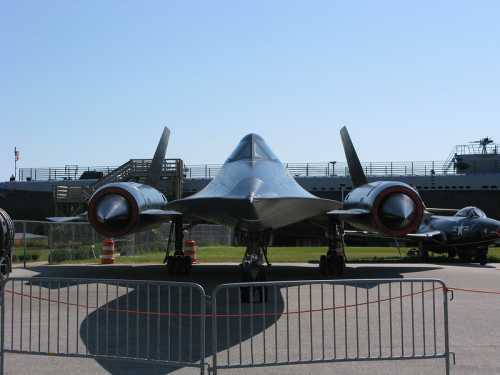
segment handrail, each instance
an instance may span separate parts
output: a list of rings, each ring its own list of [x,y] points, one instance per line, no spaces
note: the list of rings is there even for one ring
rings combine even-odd
[[[100,172],[104,175],[99,182],[115,181],[129,177],[138,178],[145,178],[150,165],[151,159],[132,159],[119,167],[113,166],[97,166],[93,167],[69,166],[50,168],[19,168],[18,181],[46,181],[79,180],[84,172],[93,171]],[[370,162],[362,163],[366,176],[386,176],[390,177],[409,176],[459,175],[454,168],[450,168],[449,161],[404,161],[402,162]],[[350,176],[346,162],[316,162],[314,163],[283,163],[293,177],[313,177]],[[210,179],[216,176],[223,164],[193,164],[184,166],[183,173],[184,178],[191,179]],[[165,175],[175,171],[177,159],[165,159],[163,170]],[[473,174],[475,170],[481,171],[473,165],[467,172]],[[500,163],[493,168],[500,173]]]

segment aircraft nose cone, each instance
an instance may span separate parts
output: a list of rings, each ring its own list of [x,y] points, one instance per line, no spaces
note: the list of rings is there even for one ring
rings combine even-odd
[[[408,196],[401,193],[390,195],[387,199],[386,199],[381,208],[381,218],[383,222],[387,225],[391,227],[395,227],[402,228],[406,226],[411,223],[412,216],[415,211],[415,205],[412,199]]]
[[[122,220],[128,218],[129,214],[129,207],[128,203],[125,198],[120,195],[116,194],[111,194],[102,198],[97,205],[96,210],[96,217],[99,222],[104,223],[118,220]]]

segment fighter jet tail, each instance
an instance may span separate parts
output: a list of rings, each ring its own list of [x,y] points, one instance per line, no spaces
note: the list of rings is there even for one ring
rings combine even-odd
[[[354,187],[356,187],[367,184],[368,182],[360,162],[357,154],[350,137],[346,127],[344,126],[340,131],[341,138],[351,178]]]
[[[158,188],[160,183],[161,177],[162,168],[165,157],[170,135],[170,131],[168,127],[165,127],[157,147],[149,169],[148,175],[146,180],[146,184],[155,188]]]

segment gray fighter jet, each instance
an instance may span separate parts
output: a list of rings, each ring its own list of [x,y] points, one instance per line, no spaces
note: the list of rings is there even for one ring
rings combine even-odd
[[[233,227],[240,243],[247,247],[242,264],[243,280],[263,279],[263,260],[267,260],[267,249],[273,230],[308,219],[322,216],[326,219],[326,212],[341,206],[340,202],[316,197],[301,187],[289,173],[284,166],[259,135],[249,134],[243,138],[224,164],[217,176],[201,191],[189,197],[172,202],[168,205],[169,209],[182,212],[185,220],[201,220]],[[332,243],[329,253],[330,265],[337,273],[341,273],[345,265],[343,250]],[[169,258],[170,263],[174,260]]]
[[[417,191],[409,185],[395,181],[384,181],[368,182],[346,128],[341,128],[341,136],[354,188],[345,199],[343,210],[335,210],[330,213],[360,231],[345,231],[344,235],[370,237],[384,237],[415,241],[419,242],[420,254],[423,260],[427,260],[429,251],[440,253],[447,253],[451,257],[458,255],[462,261],[469,262],[473,259],[484,265],[487,260],[488,246],[500,240],[500,222],[491,218],[487,218],[483,211],[475,207],[466,207],[460,210],[426,208]],[[450,213],[454,216],[444,216]],[[385,211],[380,213],[381,207]]]
[[[146,185],[130,182],[113,183],[102,186],[93,194],[88,203],[88,213],[80,216],[67,218],[49,218],[54,221],[69,221],[87,218],[96,231],[107,237],[116,237],[139,231],[166,221],[172,221],[175,232],[174,254],[170,254],[168,245],[165,260],[170,273],[182,273],[189,272],[192,260],[182,252],[184,224],[201,221],[232,226],[240,243],[247,247],[242,263],[242,280],[263,280],[265,273],[264,258],[269,266],[267,250],[273,230],[308,219],[322,219],[329,232],[329,247],[326,255],[321,257],[332,275],[342,273],[345,266],[345,259],[343,247],[337,235],[336,226],[328,224],[327,212],[342,206],[340,202],[316,197],[301,187],[289,173],[260,136],[253,134],[245,136],[224,164],[216,177],[202,190],[194,195],[168,203],[163,194],[157,190],[160,176],[161,166],[167,147],[169,132],[166,128],[157,149]]]

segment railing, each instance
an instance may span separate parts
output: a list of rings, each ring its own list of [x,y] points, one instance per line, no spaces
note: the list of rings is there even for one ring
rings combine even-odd
[[[24,181],[28,179],[41,181],[52,180],[75,180],[80,178],[83,172],[92,171],[102,172],[104,176],[103,180],[108,180],[108,175],[112,174],[118,177],[125,174],[136,177],[146,176],[151,159],[133,159],[120,167],[85,167],[71,166],[52,168],[20,168],[18,180]],[[366,176],[423,176],[446,175],[457,175],[455,169],[450,167],[449,161],[404,161],[400,162],[370,162],[362,163]],[[346,162],[315,162],[313,163],[284,163],[284,165],[294,177],[315,177],[350,176]],[[186,179],[212,179],[220,170],[223,164],[193,164],[184,166],[183,174]],[[473,165],[468,169],[467,174],[482,170]],[[172,169],[168,158],[165,163],[164,170],[168,172]],[[500,163],[492,169],[500,173]]]
[[[409,162],[372,162],[362,163],[366,176],[421,176],[444,175],[452,175],[456,174],[454,170],[448,170],[444,161],[411,161]],[[348,164],[344,162],[317,162],[313,163],[283,163],[293,177],[319,177],[342,176],[349,176]],[[213,178],[218,172],[223,165],[218,164],[200,164],[196,165],[185,165],[184,174],[186,178]],[[500,170],[500,164],[498,169]]]
[[[86,172],[99,172],[106,176],[118,167],[114,166],[99,166],[85,167],[73,165],[69,165],[62,167],[36,168],[20,168],[18,171],[18,181],[41,181],[64,180],[77,180]]]
[[[63,167],[35,168],[20,168],[18,172],[18,181],[64,181],[81,179],[82,175],[86,172],[93,172],[102,173],[102,179],[107,181],[125,179],[130,176],[137,177],[146,177],[149,167],[151,163],[151,159],[132,159],[120,166],[87,166],[83,167],[75,165],[67,165]],[[176,171],[178,159],[165,159],[163,169],[164,173],[168,174]]]

